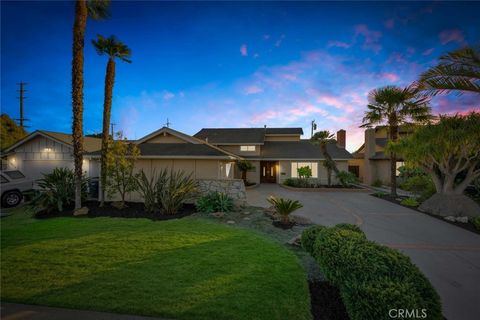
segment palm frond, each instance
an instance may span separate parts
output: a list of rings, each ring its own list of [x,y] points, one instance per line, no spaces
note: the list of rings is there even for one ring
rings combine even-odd
[[[110,14],[109,10],[110,0],[88,0],[86,3],[87,7],[88,15],[91,18],[96,20],[108,18]]]
[[[117,38],[113,35],[107,38],[101,35],[97,35],[97,39],[91,41],[96,50],[99,55],[105,54],[112,58],[118,58],[124,62],[131,63],[130,57],[131,55],[131,49]]]

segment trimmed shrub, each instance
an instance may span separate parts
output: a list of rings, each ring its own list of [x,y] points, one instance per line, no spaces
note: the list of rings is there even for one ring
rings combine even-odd
[[[307,252],[312,253],[313,251],[313,246],[318,234],[327,227],[324,226],[316,225],[314,226],[309,227],[302,232],[301,239],[301,244],[302,246]]]
[[[339,171],[336,175],[337,178],[340,183],[343,187],[347,187],[351,185],[357,181],[357,180],[356,176],[352,173],[347,171]]]
[[[404,198],[406,199],[402,199],[400,203],[401,204],[406,206],[415,207],[419,206],[419,202],[414,198]]]
[[[312,254],[326,278],[339,288],[349,316],[352,320],[375,319],[389,319],[388,310],[396,308],[417,310],[427,309],[427,319],[442,319],[440,299],[428,280],[410,260],[410,258],[395,250],[368,240],[358,227],[352,225],[343,224],[330,228],[308,228],[302,235],[302,244],[306,250]]]
[[[199,198],[195,204],[198,211],[204,213],[209,213],[221,211],[222,212],[228,212],[232,211],[233,207],[233,199],[224,193],[216,192],[211,192],[204,196]]]
[[[420,202],[422,202],[429,198],[436,193],[436,189],[431,177],[426,175],[419,175],[417,176],[409,177],[402,183],[400,187],[405,190],[413,192],[414,194],[418,196]]]
[[[303,167],[297,168],[297,171],[299,178],[303,179],[307,179],[311,177],[312,175],[312,171],[310,167],[309,166],[305,166]]]
[[[384,197],[388,195],[388,193],[383,192],[379,191],[377,192],[372,193],[373,196],[380,197],[380,198]]]
[[[335,227],[333,228],[339,229],[346,230],[359,233],[359,234],[364,235],[363,229],[362,231],[359,226],[351,224],[343,223],[333,226]]]

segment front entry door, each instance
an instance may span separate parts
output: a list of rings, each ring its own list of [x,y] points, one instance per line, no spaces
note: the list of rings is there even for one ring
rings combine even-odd
[[[277,169],[276,171],[277,166],[275,161],[261,161],[260,167],[260,182],[263,183],[276,183]]]

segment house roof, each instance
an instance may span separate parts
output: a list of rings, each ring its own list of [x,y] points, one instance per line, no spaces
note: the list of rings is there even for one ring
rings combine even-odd
[[[318,145],[314,145],[308,140],[301,140],[299,141],[266,141],[263,147],[262,145],[260,158],[265,159],[297,159],[301,160],[314,159],[318,159],[322,160],[325,159]],[[327,145],[327,151],[333,159],[351,159],[352,155],[344,149],[339,147],[334,143],[332,143]],[[253,156],[250,158],[257,158]]]
[[[264,144],[265,128],[203,128],[193,136],[195,137],[204,140],[208,139],[208,143],[219,144]]]
[[[204,140],[208,139],[208,143],[219,144],[263,144],[265,140],[265,135],[303,135],[303,128],[203,128],[193,136],[195,137]]]
[[[234,158],[229,153],[223,152],[218,148],[213,147],[207,144],[178,143],[143,143],[141,144],[136,144],[140,152],[140,157],[177,158],[183,158],[196,157],[200,158],[204,157],[208,158],[215,157],[229,159]],[[100,150],[89,154],[90,155],[95,157],[100,155]]]
[[[3,153],[7,153],[17,148],[17,147],[38,136],[42,136],[56,141],[68,146],[73,147],[72,135],[68,134],[59,132],[48,131],[44,130],[36,130],[13,145],[3,151]],[[101,149],[101,139],[92,137],[84,137],[84,150],[87,152],[92,152]]]
[[[370,160],[390,160],[390,156],[386,154],[382,151],[383,152],[376,152],[373,156],[368,159]],[[399,161],[403,161],[402,157],[398,155],[397,154],[396,160]]]
[[[303,135],[303,129],[299,127],[293,128],[268,128],[267,126],[265,134],[270,135]]]

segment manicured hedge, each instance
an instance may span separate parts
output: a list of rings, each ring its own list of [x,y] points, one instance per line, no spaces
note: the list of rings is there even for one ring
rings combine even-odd
[[[306,229],[302,235],[302,246],[315,258],[326,278],[340,289],[343,301],[351,320],[376,319],[390,319],[389,310],[394,309],[420,310],[427,309],[427,319],[442,319],[441,306],[439,296],[425,277],[409,258],[398,251],[378,244],[367,239],[359,227],[352,225],[343,224],[330,228],[316,226]]]

